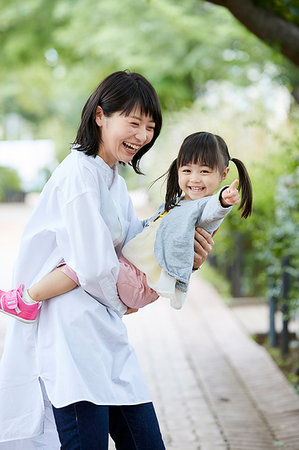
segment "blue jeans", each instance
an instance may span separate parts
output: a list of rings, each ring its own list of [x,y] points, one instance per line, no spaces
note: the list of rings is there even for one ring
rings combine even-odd
[[[60,408],[53,407],[54,415],[62,450],[108,450],[108,434],[110,434],[115,443],[117,450],[165,450],[155,411],[152,403],[146,403],[138,405],[120,406],[108,406],[96,405],[87,401],[82,401]]]

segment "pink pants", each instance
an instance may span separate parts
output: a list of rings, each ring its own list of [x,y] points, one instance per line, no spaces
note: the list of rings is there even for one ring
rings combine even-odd
[[[117,283],[118,294],[122,302],[128,307],[138,309],[147,305],[158,299],[158,294],[148,286],[146,279],[146,275],[138,269],[124,257],[120,255],[119,260],[120,268]],[[76,273],[68,266],[64,264],[61,270],[79,286],[80,284]]]

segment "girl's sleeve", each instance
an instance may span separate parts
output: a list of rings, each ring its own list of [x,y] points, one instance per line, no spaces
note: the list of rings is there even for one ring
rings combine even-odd
[[[211,196],[205,204],[203,208],[199,212],[199,219],[196,225],[201,227],[210,233],[212,233],[217,230],[225,217],[231,210],[233,206],[227,207],[223,207],[220,202],[220,195],[224,187],[216,194]]]
[[[120,300],[117,291],[116,285],[119,269],[119,265],[118,260],[110,233],[100,212],[98,192],[94,191],[88,191],[77,196],[63,205],[61,213],[63,222],[56,235],[57,243],[66,262],[77,274],[81,287],[88,293],[93,296],[106,306],[111,308],[121,315],[128,309]]]
[[[165,210],[165,202],[163,202],[156,211],[154,215],[149,218],[142,220],[143,229],[145,227],[151,222],[159,217],[159,215],[163,214]]]

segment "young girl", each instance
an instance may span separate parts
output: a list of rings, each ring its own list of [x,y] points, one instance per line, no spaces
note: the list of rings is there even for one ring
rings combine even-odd
[[[127,307],[137,309],[151,303],[160,296],[170,298],[171,307],[180,309],[184,303],[193,266],[193,254],[194,230],[198,225],[212,234],[218,229],[223,219],[233,206],[240,202],[240,196],[236,187],[238,183],[241,193],[241,203],[239,208],[242,212],[241,217],[247,218],[252,212],[252,191],[250,179],[243,163],[238,159],[230,157],[227,146],[221,137],[205,132],[197,132],[187,137],[182,144],[178,156],[171,165],[167,173],[167,188],[165,200],[154,216],[146,221],[143,231],[125,245],[119,258],[120,268],[117,285],[119,297]],[[5,313],[25,322],[32,322],[36,319],[41,301],[66,293],[79,285],[76,273],[63,262],[59,267],[24,292],[22,284],[17,290],[2,292],[0,310]],[[217,194],[213,195],[228,174],[230,160],[237,166],[239,179],[221,189]]]

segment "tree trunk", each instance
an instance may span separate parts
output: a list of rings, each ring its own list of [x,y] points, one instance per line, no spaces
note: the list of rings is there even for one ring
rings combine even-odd
[[[297,66],[299,66],[299,28],[294,24],[274,14],[272,11],[255,6],[251,0],[207,0],[208,2],[225,7],[250,31],[262,40],[269,44],[273,47],[277,46],[280,52]]]

